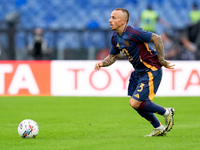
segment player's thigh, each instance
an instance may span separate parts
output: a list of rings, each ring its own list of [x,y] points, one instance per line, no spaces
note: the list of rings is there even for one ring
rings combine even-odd
[[[160,69],[156,71],[151,71],[146,73],[142,76],[138,82],[138,84],[132,96],[132,98],[133,98],[139,101],[153,100],[154,97],[160,84],[160,83],[162,76],[162,70]]]
[[[128,95],[131,96],[132,96],[137,87],[139,78],[138,77],[134,72],[132,72],[129,79],[128,91]]]
[[[130,100],[130,102],[129,103],[132,108],[137,109],[140,105],[142,102],[143,101],[139,101],[131,97]]]

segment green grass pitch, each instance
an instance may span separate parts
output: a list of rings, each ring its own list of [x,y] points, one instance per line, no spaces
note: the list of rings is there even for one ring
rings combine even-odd
[[[129,97],[0,97],[0,150],[20,150],[24,149],[35,150],[109,150],[160,150],[200,150],[200,97],[156,97],[154,100],[155,103],[166,107],[174,107],[176,111],[174,118],[175,118],[175,124],[172,130],[165,137],[144,137],[144,135],[152,133],[153,128],[149,122],[139,116],[129,105]],[[25,119],[33,119],[39,124],[39,135],[34,139],[22,139],[18,134],[17,129],[20,122]],[[164,120],[162,116],[156,115],[163,124],[164,124]]]

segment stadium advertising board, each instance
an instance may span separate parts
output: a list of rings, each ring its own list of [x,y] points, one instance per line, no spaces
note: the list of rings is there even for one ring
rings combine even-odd
[[[133,70],[132,66],[130,65],[128,61],[116,61],[113,65],[109,67],[103,68],[99,71],[95,72],[94,69],[94,65],[97,61],[0,61],[0,96],[32,96],[36,95],[69,96],[126,96],[129,77],[130,74]],[[176,65],[174,70],[170,70],[163,68],[163,78],[160,87],[158,91],[157,96],[200,96],[200,61],[172,61]]]
[[[50,90],[50,62],[48,61],[0,61],[0,95],[11,96],[15,96],[20,95],[18,96],[38,95],[51,95]]]

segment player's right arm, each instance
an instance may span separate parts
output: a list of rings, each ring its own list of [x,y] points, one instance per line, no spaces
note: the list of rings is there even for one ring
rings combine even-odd
[[[174,66],[174,64],[171,65],[169,61],[165,60],[164,56],[165,56],[163,43],[162,40],[161,36],[158,35],[154,33],[153,32],[150,40],[150,41],[154,43],[156,50],[158,54],[158,59],[161,64],[165,67],[169,69],[174,69],[175,64]]]
[[[109,54],[103,61],[99,62],[98,61],[95,65],[95,68],[93,68],[97,71],[102,67],[106,67],[111,65],[116,61],[117,57],[117,55],[115,55]]]

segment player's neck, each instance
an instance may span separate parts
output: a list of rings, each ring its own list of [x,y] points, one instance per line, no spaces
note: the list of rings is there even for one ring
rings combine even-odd
[[[119,28],[116,30],[120,36],[121,36],[126,28],[126,24],[123,25]]]

